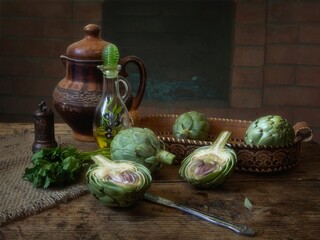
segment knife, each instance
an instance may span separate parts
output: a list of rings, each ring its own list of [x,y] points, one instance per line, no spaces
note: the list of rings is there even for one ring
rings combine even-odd
[[[145,193],[144,198],[149,201],[153,202],[173,208],[178,209],[184,212],[191,214],[214,224],[228,229],[238,234],[246,236],[253,236],[255,235],[255,231],[251,228],[244,225],[237,225],[212,215],[206,214],[197,210],[172,201],[150,193]]]

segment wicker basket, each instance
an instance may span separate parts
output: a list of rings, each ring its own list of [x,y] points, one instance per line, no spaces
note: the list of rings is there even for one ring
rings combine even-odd
[[[215,118],[208,118],[211,127],[210,138],[206,141],[182,139],[178,139],[173,135],[172,130],[173,125],[178,115],[149,115],[145,116],[141,116],[139,122],[139,127],[149,128],[155,132],[161,141],[162,140],[165,144],[167,150],[176,155],[176,164],[178,164],[189,154],[197,148],[201,146],[210,145],[222,130],[226,130],[232,132],[231,138],[228,144],[236,151],[238,159],[236,169],[241,171],[262,173],[283,171],[291,168],[295,166],[300,156],[300,145],[302,141],[308,141],[312,139],[312,131],[305,122],[299,122],[294,125],[295,132],[296,134],[294,143],[286,146],[272,147],[253,145],[246,145],[243,140],[247,128],[251,122],[249,121],[229,119]]]

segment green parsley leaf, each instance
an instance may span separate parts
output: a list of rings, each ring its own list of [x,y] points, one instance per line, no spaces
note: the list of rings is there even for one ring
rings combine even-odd
[[[65,147],[59,146],[55,148],[50,148],[42,149],[33,154],[31,158],[32,167],[26,168],[22,178],[31,182],[35,187],[40,188],[59,187],[63,187],[69,184],[76,182],[82,171],[90,165],[89,162],[91,163],[91,156],[97,154],[101,154],[105,156],[110,158],[110,153],[109,149],[99,149],[94,151],[84,152],[79,152],[76,148],[71,146]]]

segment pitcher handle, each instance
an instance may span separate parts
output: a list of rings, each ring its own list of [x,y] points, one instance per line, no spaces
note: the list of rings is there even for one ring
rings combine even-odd
[[[130,55],[131,56],[127,56],[120,59],[121,71],[120,69],[119,75],[120,75],[127,78],[128,74],[126,70],[126,65],[131,62],[137,65],[138,67],[140,78],[139,86],[137,92],[135,96],[133,96],[132,105],[131,109],[133,110],[137,110],[140,105],[141,102],[145,92],[146,84],[146,76],[147,78],[146,70],[145,66],[143,62],[140,58],[136,56]]]

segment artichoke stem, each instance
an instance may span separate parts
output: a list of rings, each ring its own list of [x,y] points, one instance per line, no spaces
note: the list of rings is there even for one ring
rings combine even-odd
[[[231,135],[231,132],[227,131],[222,131],[224,132],[221,132],[215,141],[211,146],[210,148],[215,152],[219,151],[223,148],[224,148]]]
[[[112,166],[113,162],[107,158],[99,154],[91,157],[95,164],[96,164],[101,167],[108,167]]]
[[[165,164],[170,165],[172,164],[175,158],[175,155],[165,150],[160,150],[158,154],[158,156],[160,160],[160,162]]]

